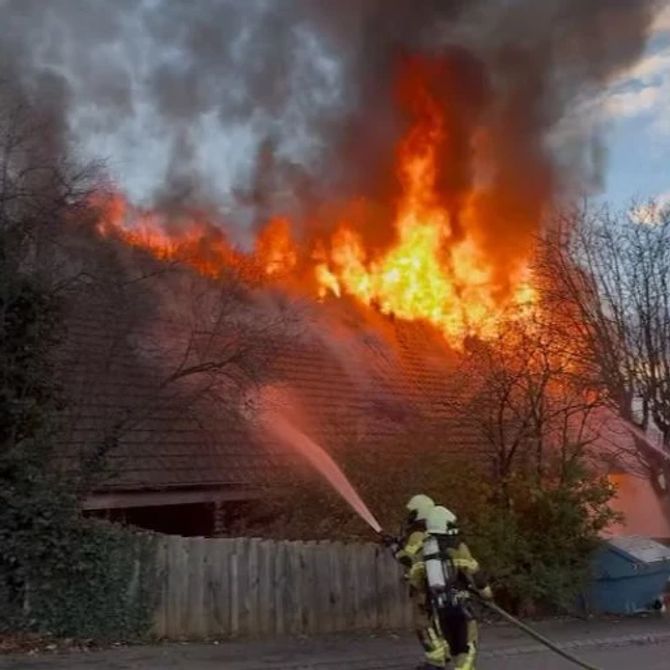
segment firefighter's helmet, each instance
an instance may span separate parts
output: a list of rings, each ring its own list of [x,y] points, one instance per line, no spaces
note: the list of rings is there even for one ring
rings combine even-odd
[[[429,496],[422,494],[417,494],[410,499],[406,506],[408,512],[412,521],[425,521],[430,510],[435,507],[435,503]]]
[[[428,533],[439,535],[445,535],[452,534],[455,528],[457,519],[453,512],[442,506],[434,506],[429,512],[426,518],[426,529]]]

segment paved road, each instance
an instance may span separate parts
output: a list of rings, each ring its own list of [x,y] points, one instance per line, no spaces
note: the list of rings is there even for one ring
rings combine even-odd
[[[113,648],[92,652],[13,656],[0,656],[0,670],[412,670],[420,656],[417,641],[413,636],[388,633],[370,634],[361,633],[324,636],[287,638],[261,641],[244,640],[226,641],[219,644],[163,644]],[[670,620],[655,617],[615,620],[551,620],[534,624],[537,629],[560,645],[604,670],[670,670]],[[567,661],[548,653],[522,632],[508,626],[495,625],[485,627],[482,633],[482,654],[477,670],[567,670],[572,667]]]
[[[164,647],[159,654],[140,649],[92,654],[48,657],[0,658],[0,669],[5,670],[223,670],[236,669],[241,666],[234,661],[231,665],[223,659],[215,646],[209,647],[207,653],[203,653],[203,647],[193,648],[197,653],[191,654],[188,647]],[[661,644],[635,645],[610,649],[583,651],[578,655],[602,670],[667,670],[670,666],[670,642]],[[531,653],[501,658],[484,658],[478,665],[478,670],[568,670],[573,666],[557,656],[543,653]],[[355,665],[316,661],[295,665],[287,654],[285,667],[297,670],[355,670]],[[377,664],[368,662],[363,666],[367,670],[411,670],[411,666],[386,661]],[[247,670],[263,670],[267,665],[254,663],[253,659],[248,659],[244,666]]]
[[[654,644],[646,646],[635,645],[627,647],[605,650],[580,652],[579,656],[601,670],[668,670],[670,666],[670,644]],[[554,654],[538,654],[496,659],[484,659],[478,666],[478,670],[566,670],[577,668]]]

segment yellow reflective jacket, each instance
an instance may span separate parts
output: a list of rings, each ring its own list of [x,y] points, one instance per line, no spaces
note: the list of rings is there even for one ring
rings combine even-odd
[[[462,576],[461,583],[468,584],[474,586],[481,595],[487,596],[490,589],[488,585],[487,580],[480,567],[478,562],[472,555],[466,543],[461,540],[456,547],[447,549],[447,553],[452,563]]]
[[[405,576],[413,587],[418,589],[424,587],[422,575],[423,555],[423,546],[426,536],[426,532],[421,530],[417,530],[412,532],[403,540],[399,549],[395,552],[394,556],[401,564],[405,569]],[[425,574],[425,567],[423,571]]]

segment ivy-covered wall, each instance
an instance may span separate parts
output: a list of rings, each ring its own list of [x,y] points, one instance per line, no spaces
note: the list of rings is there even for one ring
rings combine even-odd
[[[99,640],[129,640],[140,639],[149,633],[156,604],[156,578],[155,559],[157,539],[154,535],[134,533],[126,528],[102,522],[80,519],[68,529],[44,537],[44,546],[40,549],[32,539],[28,539],[23,549],[19,548],[14,557],[13,568],[0,571],[0,630],[26,630],[63,637],[88,638]]]

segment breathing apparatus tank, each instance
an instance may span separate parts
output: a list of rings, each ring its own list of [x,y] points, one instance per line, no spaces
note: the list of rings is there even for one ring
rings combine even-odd
[[[436,506],[428,513],[426,521],[426,530],[428,534],[424,542],[423,557],[428,587],[432,599],[437,607],[443,607],[450,603],[453,597],[454,587],[457,575],[453,564],[448,555],[446,549],[449,543],[450,528],[455,524],[456,518],[454,514],[442,506]]]
[[[440,549],[438,537],[430,536],[425,540],[424,547],[424,560],[428,589],[432,599],[438,607],[444,607],[447,603],[447,596],[449,581],[449,577],[446,573],[445,567],[445,562]]]

